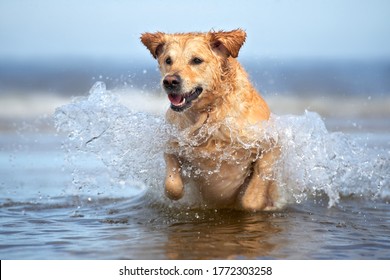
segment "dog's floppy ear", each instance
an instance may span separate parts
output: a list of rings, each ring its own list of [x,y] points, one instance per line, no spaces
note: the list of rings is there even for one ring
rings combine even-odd
[[[157,32],[155,33],[143,33],[140,38],[142,43],[148,48],[152,55],[155,59],[160,55],[163,49],[163,47],[165,43],[165,34],[161,32]]]
[[[215,51],[227,57],[231,56],[234,58],[236,58],[242,45],[244,44],[246,37],[246,32],[240,29],[236,29],[228,32],[223,31],[215,32],[210,32],[209,37],[211,48]]]

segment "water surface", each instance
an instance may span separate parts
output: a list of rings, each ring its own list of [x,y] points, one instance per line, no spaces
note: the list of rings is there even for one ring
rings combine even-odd
[[[54,116],[22,125],[17,131],[3,131],[0,137],[0,225],[0,259],[390,259],[390,164],[389,160],[390,134],[388,119],[352,119],[347,122],[336,118],[324,120],[317,113],[309,112],[299,115],[274,115],[275,133],[280,133],[284,149],[283,161],[278,167],[281,172],[279,179],[286,194],[288,203],[284,209],[270,213],[246,213],[238,211],[205,208],[188,194],[182,202],[172,203],[164,197],[162,189],[164,163],[162,157],[164,140],[167,136],[162,114],[131,108],[123,104],[115,93],[106,90],[101,83],[87,97],[79,98],[58,108]],[[363,123],[364,128],[356,128]]]

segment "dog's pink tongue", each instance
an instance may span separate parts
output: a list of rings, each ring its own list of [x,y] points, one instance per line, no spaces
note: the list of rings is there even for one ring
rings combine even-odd
[[[181,105],[184,100],[184,97],[182,95],[176,94],[169,94],[168,97],[170,101],[173,105],[177,106]]]

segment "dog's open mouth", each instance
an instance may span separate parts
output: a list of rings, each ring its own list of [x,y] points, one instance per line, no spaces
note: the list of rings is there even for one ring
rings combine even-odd
[[[203,88],[201,87],[196,87],[195,90],[194,90],[187,94],[169,93],[168,96],[169,101],[170,99],[171,105],[171,109],[179,112],[184,110],[190,107],[192,102],[193,101],[199,97],[203,90]]]

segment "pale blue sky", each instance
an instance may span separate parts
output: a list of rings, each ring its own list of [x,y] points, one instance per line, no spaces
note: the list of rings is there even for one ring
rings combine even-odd
[[[248,38],[241,55],[245,57],[286,58],[335,58],[390,59],[390,0],[271,0],[235,1],[223,0],[219,1],[205,0],[188,1],[156,0],[139,0],[135,1],[123,0],[57,0],[0,0],[0,57],[18,57],[84,56],[116,58],[129,57],[136,59],[151,59],[139,41],[139,34],[146,31],[157,31],[176,32],[217,30],[222,29],[228,30],[240,27],[247,31]]]

